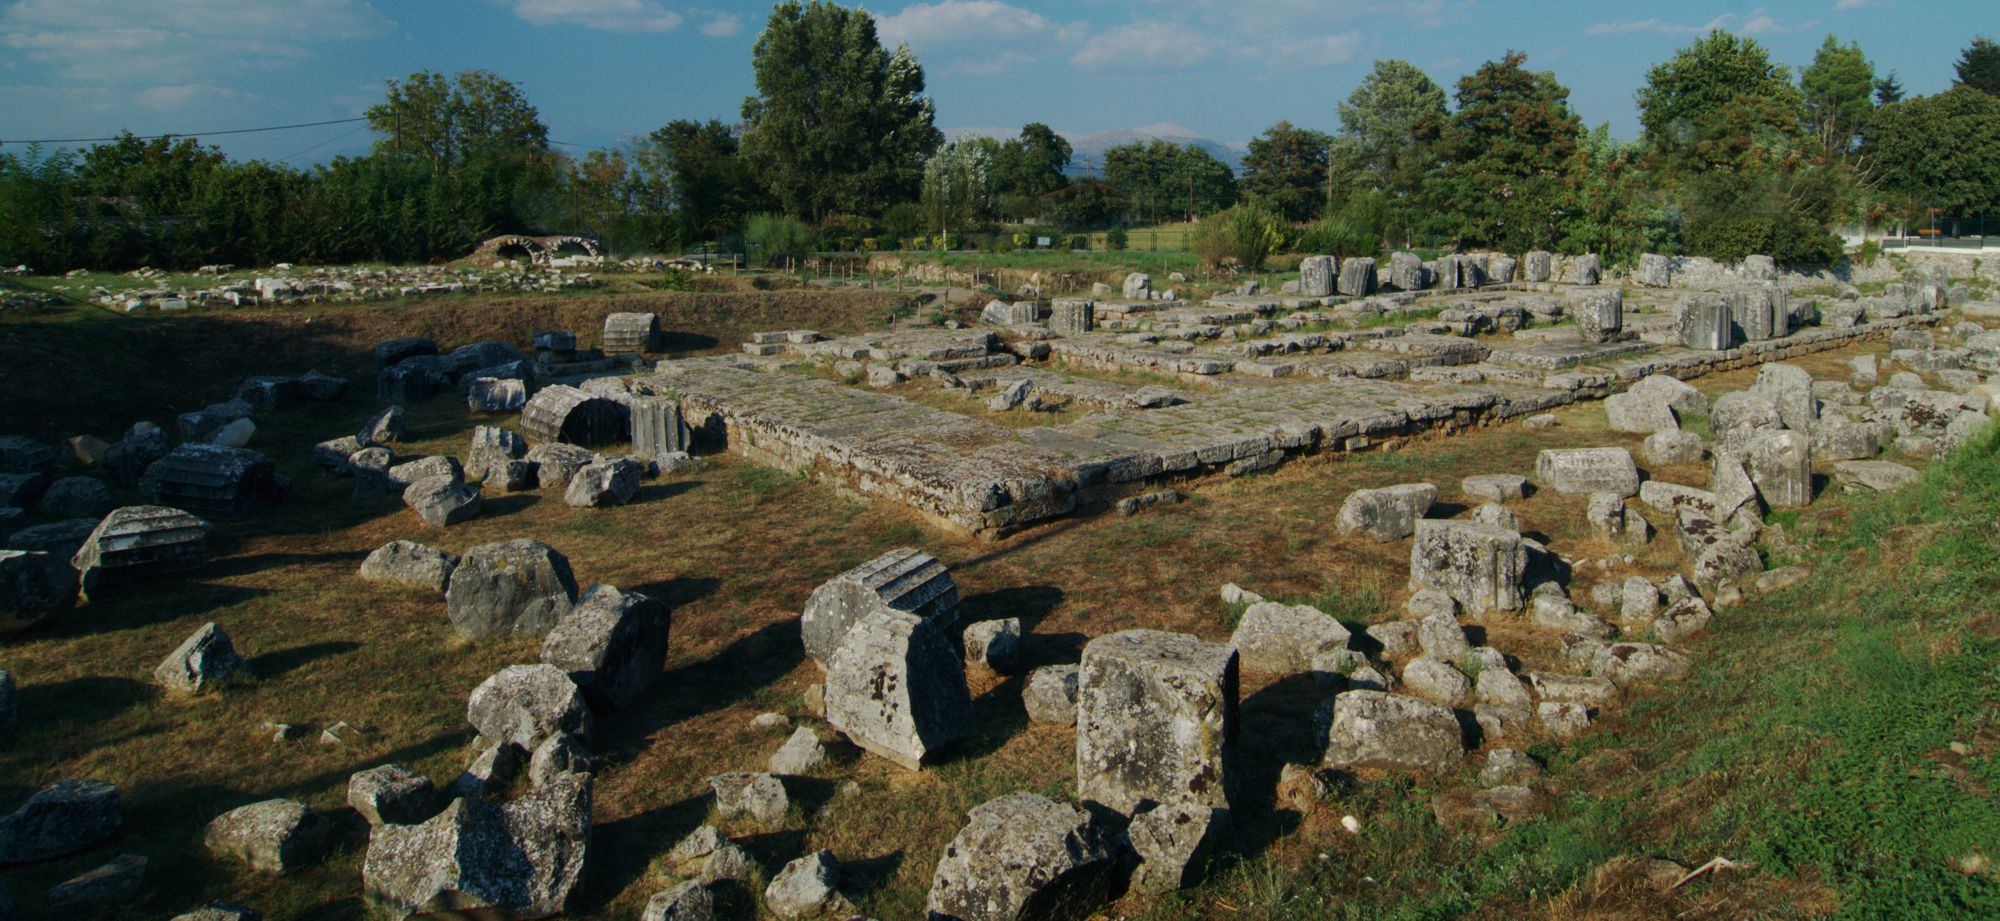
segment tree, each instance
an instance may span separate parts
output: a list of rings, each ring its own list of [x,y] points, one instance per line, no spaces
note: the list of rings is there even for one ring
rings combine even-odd
[[[1959,60],[1954,66],[1958,84],[1968,86],[1993,96],[2000,96],[2000,45],[1982,36],[1977,38],[1963,51]]]
[[[1437,189],[1439,211],[1459,214],[1461,234],[1467,241],[1514,251],[1553,247],[1562,221],[1565,170],[1572,165],[1581,132],[1580,121],[1567,105],[1568,91],[1549,73],[1527,71],[1524,54],[1511,51],[1498,61],[1490,61],[1458,82],[1455,97],[1459,107],[1440,135],[1438,150],[1445,164]]]
[[[1808,126],[1829,152],[1844,153],[1853,148],[1873,108],[1871,94],[1876,85],[1873,69],[1856,42],[1842,46],[1829,34],[1816,53],[1812,64],[1800,73],[1800,83]]]
[[[448,78],[434,71],[418,71],[402,81],[388,80],[385,101],[370,107],[365,113],[372,129],[382,136],[375,144],[377,152],[422,158],[438,171],[449,170],[480,156],[538,157],[548,154],[547,128],[517,85],[485,70],[472,70]]]
[[[2000,159],[1991,154],[2000,147],[2000,99],[1962,83],[1940,94],[1906,100],[1881,107],[1870,125],[1864,147],[1882,189],[1904,197],[1913,205],[1937,208],[1949,216],[2000,213]]]
[[[1287,121],[1280,121],[1251,142],[1244,162],[1243,191],[1266,201],[1288,220],[1295,222],[1306,220],[1323,210],[1327,200],[1328,160],[1332,139],[1324,133],[1296,128]]]
[[[1043,123],[1030,123],[1023,126],[1018,137],[999,145],[993,164],[995,191],[997,195],[1013,195],[1037,198],[1062,188],[1069,182],[1064,172],[1074,152],[1070,143]]]
[[[1388,193],[1391,226],[1401,228],[1406,236],[1416,220],[1414,200],[1431,165],[1430,153],[1422,137],[1435,131],[1447,116],[1447,97],[1444,89],[1418,68],[1404,60],[1377,60],[1370,73],[1338,108],[1344,138],[1352,142],[1353,156],[1367,171],[1370,186]]]
[[[923,70],[906,46],[889,53],[880,45],[874,19],[868,12],[818,0],[803,4],[794,0],[776,5],[753,49],[753,67],[758,95],[745,100],[742,114],[749,126],[741,145],[763,185],[788,213],[817,220],[831,212],[878,214],[891,203],[917,197],[926,157],[943,141],[934,124],[932,102],[926,97]]]
[[[1753,109],[1764,113],[1772,127],[1796,129],[1803,119],[1803,103],[1784,67],[1771,62],[1765,49],[1754,40],[1717,29],[1648,71],[1647,81],[1637,94],[1644,139],[1656,150],[1677,161],[1696,156],[1698,147],[1715,137],[1725,121],[1741,122],[1739,115]]]
[[[1878,106],[1900,101],[1904,98],[1905,92],[1897,76],[1896,72],[1892,70],[1888,75],[1876,81],[1874,88],[1874,101]]]
[[[998,144],[989,138],[967,137],[941,147],[925,162],[922,196],[926,217],[940,230],[948,234],[952,230],[965,231],[970,224],[990,218],[993,204],[992,164]]]
[[[650,145],[657,151],[671,188],[669,194],[684,241],[726,234],[739,228],[745,215],[767,208],[768,201],[745,160],[741,157],[738,138],[717,119],[705,123],[677,119],[649,135]]]

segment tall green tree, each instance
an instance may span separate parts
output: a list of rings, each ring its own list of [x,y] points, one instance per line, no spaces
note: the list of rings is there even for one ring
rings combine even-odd
[[[1370,185],[1388,195],[1388,222],[1406,240],[1418,219],[1415,199],[1434,163],[1426,138],[1433,138],[1448,115],[1446,91],[1420,69],[1404,60],[1376,60],[1371,71],[1338,108],[1343,138],[1351,143],[1354,158],[1366,169]]]
[[[1765,48],[1757,41],[1717,29],[1677,53],[1674,57],[1651,68],[1637,96],[1644,138],[1652,148],[1685,166],[1690,159],[1704,160],[1703,146],[1717,141],[1730,142],[1720,134],[1732,127],[1745,127],[1744,116],[1749,113],[1754,130],[1794,131],[1803,121],[1803,100],[1791,83],[1787,69],[1771,61]]]
[[[989,138],[967,137],[942,146],[925,162],[922,192],[922,203],[931,226],[947,235],[964,232],[972,225],[990,218],[994,207],[993,164],[998,144]]]
[[[1874,101],[1878,106],[1900,101],[1905,97],[1905,91],[1900,82],[1896,73],[1893,69],[1885,76],[1877,80],[1874,86]]]
[[[1975,38],[1963,52],[1954,66],[1957,84],[1968,86],[1994,96],[2000,96],[2000,45],[1982,36]]]
[[[1800,83],[1808,126],[1829,152],[1844,153],[1852,149],[1857,142],[1874,107],[1871,95],[1876,86],[1875,72],[1856,41],[1841,45],[1829,34],[1816,52],[1813,62],[1800,73]]]
[[[1442,194],[1436,205],[1459,215],[1461,235],[1466,241],[1516,251],[1553,247],[1562,222],[1565,199],[1564,171],[1572,166],[1581,133],[1580,121],[1567,104],[1568,92],[1551,73],[1526,70],[1524,54],[1511,51],[1498,61],[1490,61],[1458,81],[1455,96],[1458,107],[1439,137],[1438,151],[1444,161],[1443,180],[1432,191]]]
[[[1024,125],[1018,136],[999,145],[993,165],[996,194],[1003,196],[1039,197],[1064,187],[1069,183],[1065,171],[1074,152],[1070,143],[1045,124],[1037,122]]]
[[[1325,209],[1329,196],[1328,160],[1333,138],[1321,132],[1296,128],[1288,121],[1280,121],[1249,142],[1241,185],[1244,193],[1260,198],[1276,209],[1286,220],[1295,222],[1307,220]]]
[[[1947,215],[1960,216],[2000,213],[2000,159],[1992,153],[2000,148],[2000,99],[1962,83],[1942,93],[1881,106],[1869,127],[1864,146],[1881,189],[1902,199],[1911,209],[1935,207]]]
[[[660,159],[669,187],[668,193],[682,240],[691,241],[726,235],[740,228],[746,216],[769,209],[769,200],[746,160],[741,156],[738,137],[719,120],[704,122],[676,119],[649,135],[650,145]]]
[[[865,11],[818,0],[803,4],[795,0],[776,5],[753,49],[752,63],[758,95],[745,100],[742,114],[749,126],[741,145],[766,188],[788,213],[817,220],[832,212],[876,214],[892,203],[918,197],[925,160],[943,141],[934,124],[933,104],[926,95],[923,69],[905,45],[892,53],[881,46],[873,17]]]
[[[405,80],[386,80],[385,100],[369,108],[365,113],[372,129],[381,136],[375,144],[378,152],[421,158],[437,170],[448,170],[481,156],[540,157],[548,153],[547,129],[519,86],[486,70],[464,71],[450,77],[428,70],[410,74]]]

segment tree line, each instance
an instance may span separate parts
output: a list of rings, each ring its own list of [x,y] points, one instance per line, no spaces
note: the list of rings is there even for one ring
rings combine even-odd
[[[596,233],[613,252],[668,251],[712,245],[772,256],[808,251],[1018,245],[1032,237],[1196,219],[1195,247],[1212,263],[1253,265],[1282,249],[1358,256],[1403,247],[1597,252],[1618,261],[1648,250],[1735,259],[1757,252],[1804,264],[1839,260],[1838,227],[2000,212],[2000,45],[1979,37],[1961,52],[1949,90],[1907,99],[1895,73],[1879,74],[1857,43],[1827,38],[1805,68],[1777,64],[1757,40],[1715,30],[1651,69],[1636,99],[1642,134],[1628,142],[1580,122],[1560,81],[1511,50],[1445,88],[1407,61],[1381,60],[1337,108],[1339,130],[1323,133],[1280,121],[1251,141],[1239,173],[1201,147],[1152,140],[1107,149],[1098,175],[1074,176],[1072,146],[1044,123],[1029,123],[1012,139],[941,136],[921,65],[907,47],[885,48],[867,11],[813,0],[776,4],[751,54],[756,90],[734,119],[678,120],[614,148],[562,153],[519,85],[488,72],[418,73],[387,83],[384,99],[365,113],[376,139],[370,152],[303,170],[261,160],[234,161],[191,138],[122,138],[78,151],[0,151],[0,262],[46,271],[290,262],[421,261],[456,258],[496,233]]]

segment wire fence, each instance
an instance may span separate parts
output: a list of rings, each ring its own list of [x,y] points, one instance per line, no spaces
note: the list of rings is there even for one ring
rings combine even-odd
[[[1989,215],[1958,217],[1935,215],[1926,220],[1906,225],[1898,235],[1883,238],[1881,242],[1884,249],[1921,248],[1968,250],[2000,249],[2000,216]]]

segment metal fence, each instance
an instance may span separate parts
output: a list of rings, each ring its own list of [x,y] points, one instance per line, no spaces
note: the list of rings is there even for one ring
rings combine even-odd
[[[1879,239],[1884,249],[1932,249],[1974,251],[1990,249],[2000,250],[2000,216],[1987,215],[1960,217],[1949,217],[1935,215],[1923,221],[1910,223],[1899,229],[1898,233]]]

